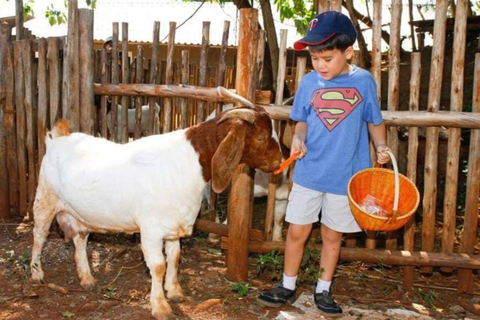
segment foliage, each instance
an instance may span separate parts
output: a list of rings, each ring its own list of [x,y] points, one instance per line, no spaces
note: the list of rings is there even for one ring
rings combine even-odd
[[[257,274],[268,271],[272,273],[271,279],[280,279],[282,274],[284,259],[283,255],[280,255],[277,248],[268,253],[263,255],[258,256],[257,266],[256,270]]]
[[[47,18],[50,25],[53,26],[57,24],[59,25],[67,22],[68,20],[66,15],[64,12],[57,10],[54,9],[53,4],[49,6],[48,6],[46,11],[45,12],[45,17]]]
[[[251,286],[251,284],[240,281],[235,284],[231,285],[231,290],[236,291],[239,295],[241,297],[246,296]]]
[[[308,27],[310,21],[315,17],[316,13],[315,13],[313,1],[309,0],[305,1],[301,0],[275,0],[275,3],[280,14],[280,19],[282,22],[286,19],[292,19],[294,22],[299,34],[306,34]]]
[[[25,20],[28,16],[34,16],[34,13],[32,5],[33,5],[33,0],[29,0],[24,3],[23,16]]]
[[[58,25],[66,23],[68,20],[67,16],[65,12],[54,8],[53,3],[47,6],[45,12],[45,16],[51,26],[58,24]],[[23,10],[24,20],[29,16],[35,16],[34,12],[33,7],[35,0],[28,0],[24,3]],[[96,7],[97,0],[85,0],[85,4],[92,9],[95,9]],[[64,0],[64,7],[68,9],[68,0]],[[41,0],[36,0],[39,1]]]
[[[303,255],[298,278],[299,283],[309,283],[307,284],[315,283],[324,270],[319,268],[319,258],[320,254],[319,250],[311,246],[306,246]],[[271,272],[271,279],[281,280],[283,272],[284,255],[279,254],[278,249],[274,249],[269,253],[258,256],[257,264],[257,274],[264,272]],[[319,239],[311,239],[310,244],[316,243]]]

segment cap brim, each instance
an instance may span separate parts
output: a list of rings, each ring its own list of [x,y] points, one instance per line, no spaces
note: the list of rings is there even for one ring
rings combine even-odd
[[[331,33],[333,34],[326,35],[323,37],[317,34],[312,36],[307,36],[299,40],[294,43],[294,49],[298,51],[305,49],[308,46],[312,46],[321,44],[329,39],[335,35],[335,33]]]

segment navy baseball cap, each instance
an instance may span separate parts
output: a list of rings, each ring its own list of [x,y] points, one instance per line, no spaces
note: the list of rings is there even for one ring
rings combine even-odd
[[[356,41],[357,33],[350,19],[345,15],[340,12],[334,11],[327,11],[316,16],[310,23],[306,36],[294,43],[294,50],[301,50],[308,46],[318,45],[328,40],[336,34],[345,34],[352,40],[352,44]]]

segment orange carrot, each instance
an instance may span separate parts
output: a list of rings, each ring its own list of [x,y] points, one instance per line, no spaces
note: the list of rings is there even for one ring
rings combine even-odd
[[[291,163],[299,157],[300,153],[300,151],[298,151],[296,152],[290,156],[290,157],[280,164],[279,168],[274,171],[274,174],[278,174],[288,167]]]

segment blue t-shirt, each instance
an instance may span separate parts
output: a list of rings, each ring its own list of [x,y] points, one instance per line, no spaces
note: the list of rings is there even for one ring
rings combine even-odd
[[[318,191],[342,195],[346,195],[348,181],[356,172],[372,166],[369,148],[369,140],[367,123],[378,125],[382,123],[382,116],[376,93],[376,84],[371,74],[366,70],[353,66],[352,70],[348,73],[340,75],[330,80],[324,80],[318,73],[314,71],[304,76],[295,97],[290,116],[292,120],[307,123],[308,131],[305,143],[308,151],[304,158],[297,160],[294,172],[293,181],[301,186]]]

